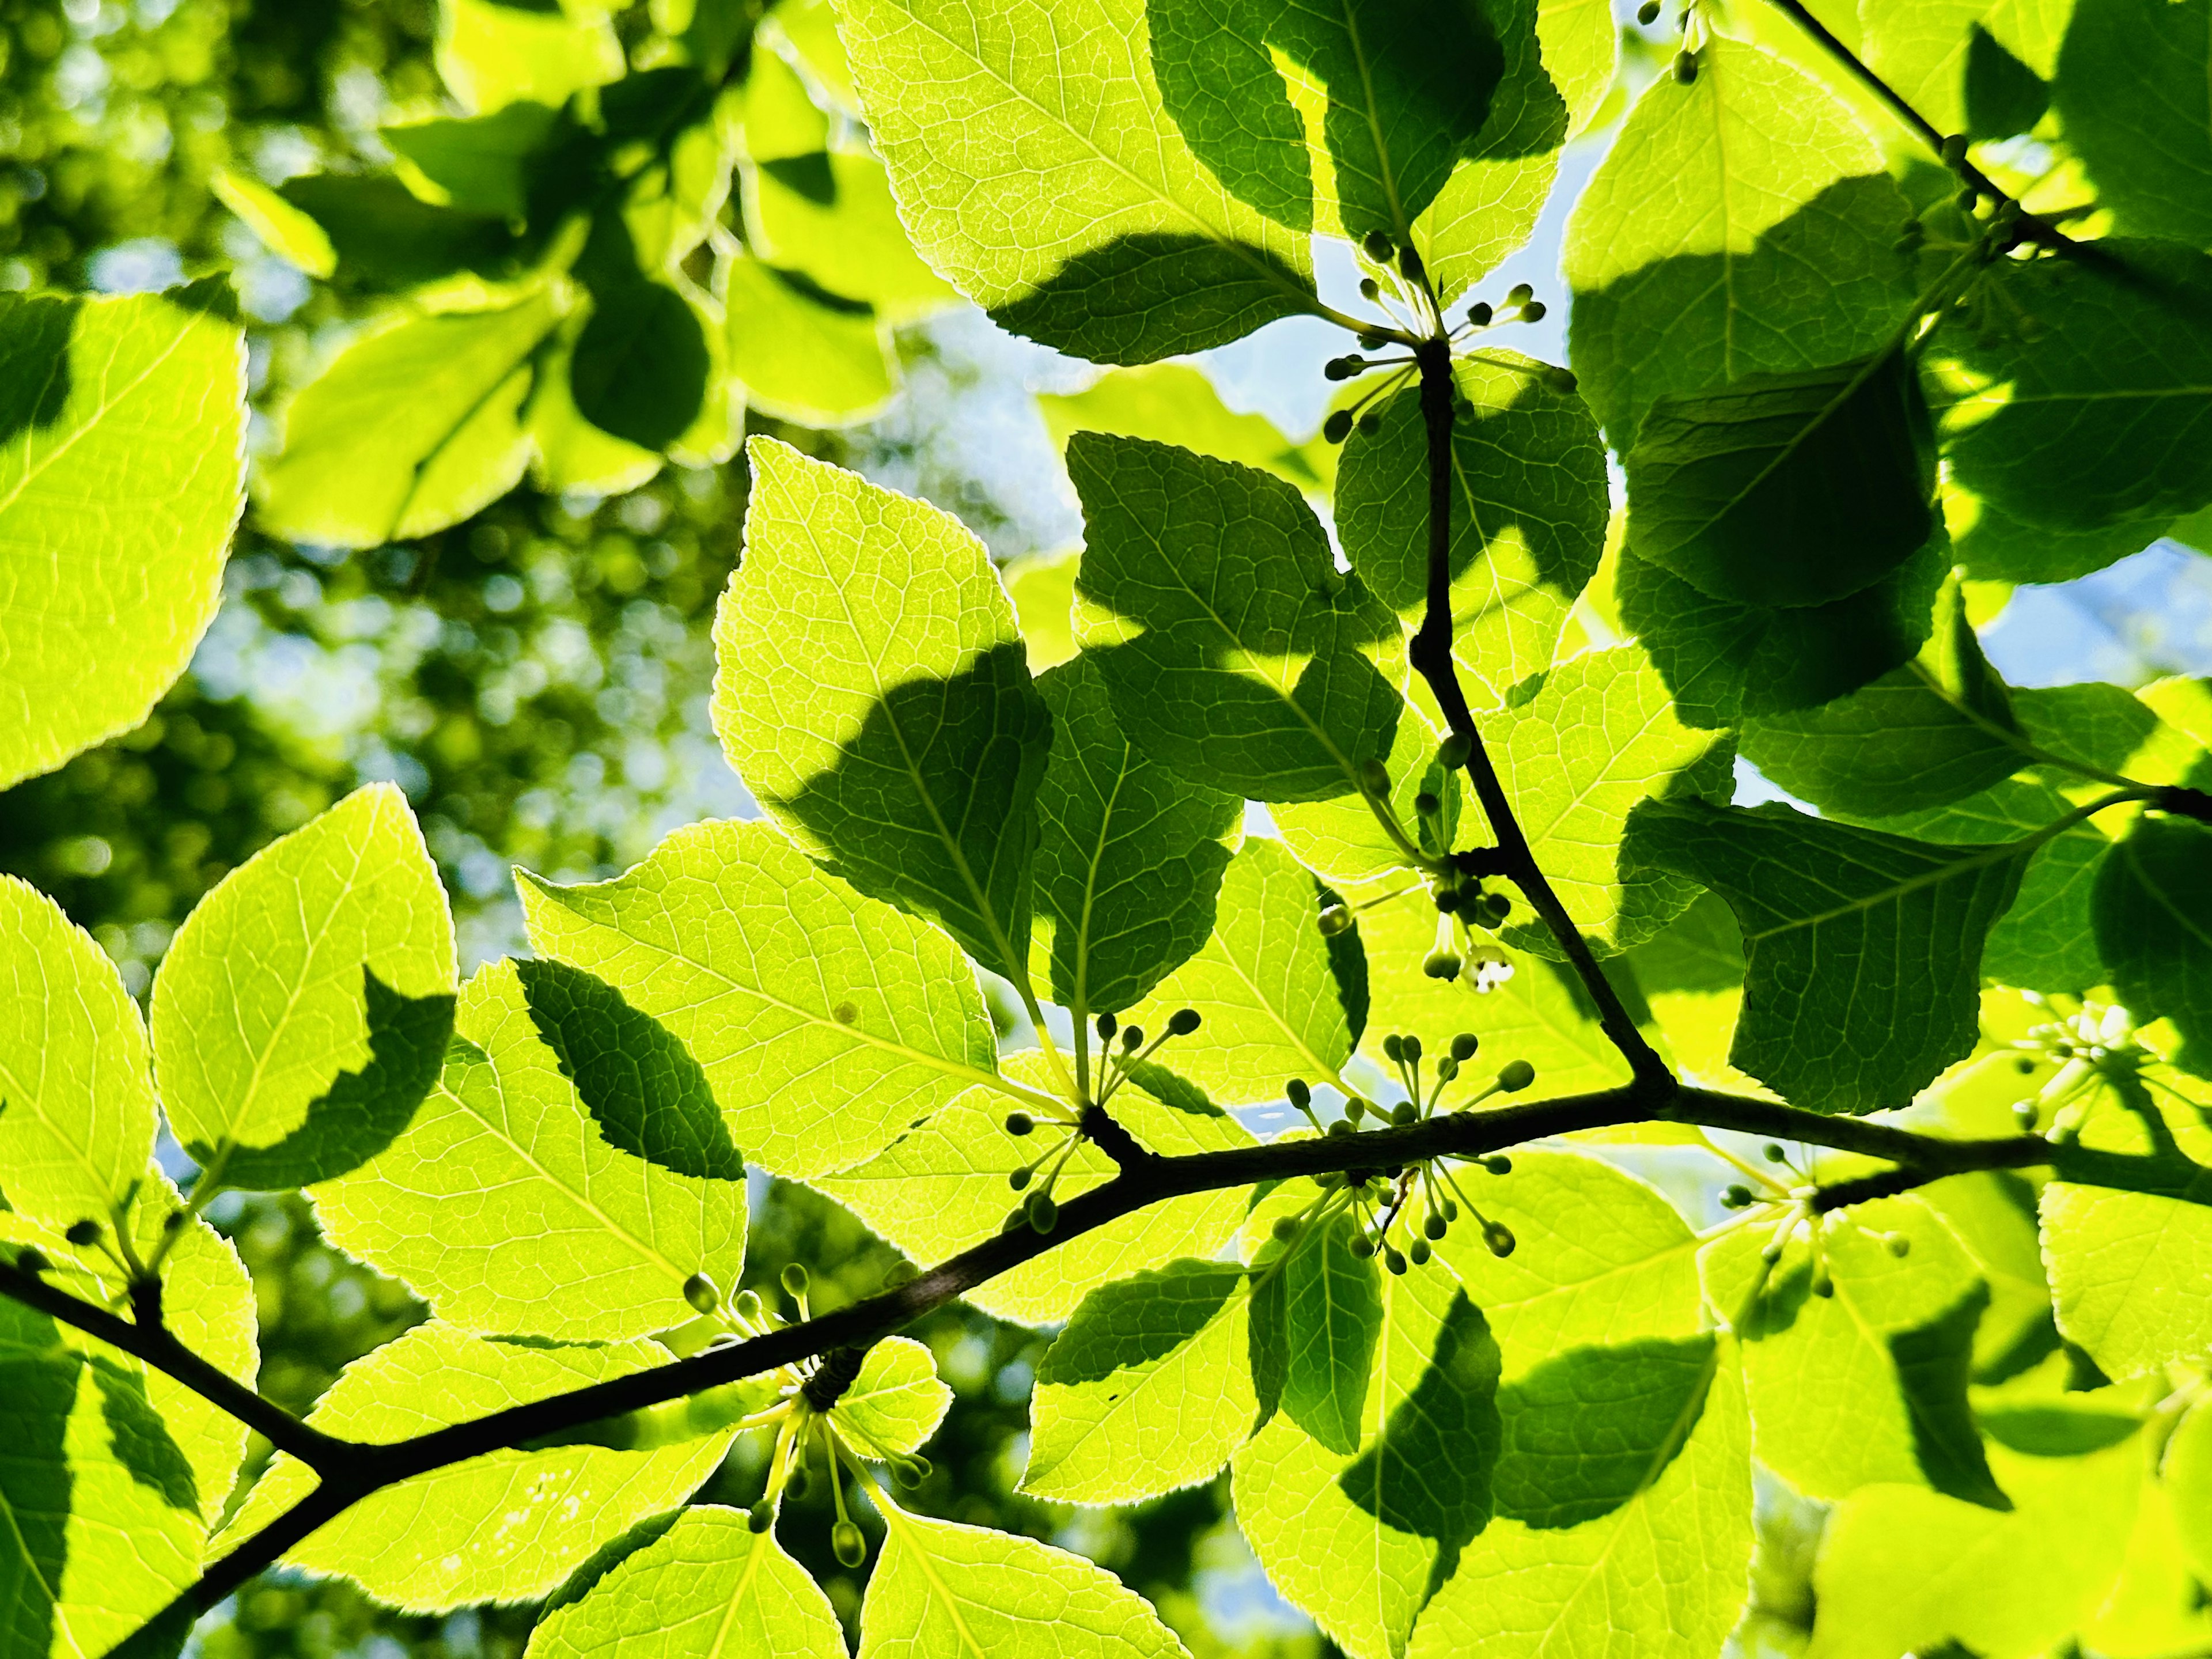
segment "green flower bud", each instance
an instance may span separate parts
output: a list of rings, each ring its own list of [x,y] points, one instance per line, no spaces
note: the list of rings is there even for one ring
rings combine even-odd
[[[1493,928],[1504,921],[1510,912],[1511,902],[1510,896],[1502,892],[1492,891],[1482,895],[1483,920]]]
[[[1409,281],[1419,282],[1425,276],[1425,264],[1416,249],[1409,244],[1399,251],[1397,263],[1401,274]]]
[[[803,1264],[794,1262],[785,1265],[780,1275],[781,1283],[787,1293],[795,1299],[805,1297],[809,1288],[810,1278],[808,1271]]]
[[[1418,1062],[1423,1056],[1424,1049],[1420,1040],[1417,1035],[1408,1033],[1404,1036],[1401,1041],[1402,1052],[1407,1062]]]
[[[1486,326],[1492,322],[1494,313],[1492,306],[1486,301],[1477,301],[1468,307],[1468,317],[1469,322],[1479,327]]]
[[[1320,913],[1317,923],[1318,929],[1324,937],[1333,937],[1342,934],[1352,927],[1354,921],[1353,914],[1346,908],[1339,904],[1328,907]]]
[[[1436,1072],[1440,1081],[1448,1084],[1456,1079],[1460,1070],[1460,1065],[1456,1060],[1448,1054],[1438,1059],[1436,1064]]]
[[[1402,1275],[1408,1270],[1407,1257],[1395,1248],[1385,1246],[1383,1253],[1384,1264],[1394,1275]]]
[[[1510,1230],[1503,1224],[1493,1220],[1486,1224],[1483,1231],[1484,1242],[1493,1255],[1500,1259],[1510,1257],[1518,1243]]]
[[[1351,434],[1353,424],[1353,416],[1349,410],[1338,410],[1331,413],[1324,422],[1323,434],[1325,441],[1332,444],[1343,444]]]
[[[1414,805],[1417,813],[1425,817],[1433,817],[1441,811],[1441,802],[1438,797],[1432,793],[1424,790],[1416,795]]]
[[[1439,764],[1448,770],[1457,769],[1466,765],[1473,752],[1470,740],[1462,734],[1455,733],[1446,737],[1439,746],[1437,757]]]
[[[805,1465],[802,1462],[793,1469],[787,1484],[786,1492],[793,1501],[804,1501],[811,1490],[811,1478]]]
[[[1027,1226],[1028,1219],[1025,1207],[1017,1205],[1002,1220],[1000,1230],[1001,1233],[1012,1233]]]
[[[1777,1144],[1769,1142],[1762,1148],[1762,1154],[1768,1162],[1779,1164],[1786,1161],[1786,1154],[1783,1147]]]
[[[1540,320],[1547,313],[1547,306],[1541,301],[1531,301],[1522,307],[1522,320],[1532,323]]]
[[[1893,1234],[1887,1238],[1886,1247],[1888,1252],[1893,1258],[1901,1259],[1907,1257],[1911,1254],[1911,1244],[1910,1237],[1902,1234]]]
[[[1379,431],[1382,422],[1379,410],[1369,410],[1359,416],[1356,423],[1358,430],[1364,435],[1372,436]]]
[[[1121,1036],[1121,1044],[1124,1051],[1133,1053],[1143,1045],[1145,1036],[1143,1029],[1136,1025],[1128,1025],[1122,1028]]]
[[[1534,1066],[1525,1060],[1514,1060],[1502,1067],[1498,1076],[1498,1086],[1508,1093],[1522,1091],[1532,1085],[1535,1078]]]
[[[1424,1266],[1431,1259],[1432,1251],[1430,1243],[1425,1237],[1418,1237],[1412,1242],[1407,1253],[1413,1266]]]
[[[1479,1048],[1479,1038],[1474,1034],[1463,1032],[1455,1036],[1451,1041],[1449,1052],[1454,1060],[1463,1063],[1474,1057]]]
[[[749,1530],[757,1534],[767,1533],[772,1524],[775,1517],[774,1508],[770,1501],[764,1498],[751,1507],[748,1512]]]
[[[859,1568],[866,1560],[867,1551],[864,1536],[856,1524],[848,1520],[838,1522],[831,1531],[832,1551],[841,1564],[849,1569]]]
[[[1008,1184],[1014,1190],[1018,1192],[1027,1188],[1032,1178],[1033,1171],[1030,1167],[1024,1166],[1011,1171],[1008,1176]]]
[[[91,1218],[85,1218],[71,1224],[64,1233],[68,1243],[79,1248],[88,1248],[98,1243],[103,1233],[101,1224]]]
[[[1362,1097],[1353,1097],[1346,1103],[1343,1114],[1346,1119],[1354,1123],[1358,1122],[1364,1115],[1369,1109],[1369,1103]]]
[[[1731,1210],[1739,1210],[1747,1207],[1754,1200],[1749,1187],[1737,1182],[1728,1187],[1721,1196],[1723,1206]]]
[[[1392,1108],[1389,1115],[1392,1124],[1404,1127],[1418,1121],[1419,1109],[1413,1101],[1401,1101]]]
[[[1384,1036],[1382,1045],[1386,1058],[1394,1063],[1401,1062],[1404,1058],[1403,1040],[1401,1035],[1394,1032]]]
[[[18,1251],[14,1265],[21,1272],[35,1277],[47,1272],[52,1266],[44,1254],[34,1248],[26,1247]]]
[[[1357,769],[1359,786],[1369,793],[1379,796],[1387,796],[1390,790],[1391,783],[1388,769],[1381,760],[1370,756],[1361,761]]]
[[[1017,1136],[1025,1136],[1032,1133],[1036,1126],[1034,1119],[1028,1113],[1015,1111],[1008,1114],[1005,1121],[1005,1128],[1008,1133]]]
[[[1516,284],[1508,293],[1506,303],[1511,306],[1518,307],[1527,304],[1533,297],[1534,292],[1532,284],[1524,282]]]
[[[1455,1222],[1459,1218],[1459,1207],[1455,1200],[1448,1197],[1443,1201],[1443,1210],[1447,1223]]]
[[[1030,1194],[1026,1205],[1028,1222],[1032,1230],[1042,1236],[1054,1231],[1057,1219],[1057,1206],[1049,1193],[1041,1190]]]
[[[1279,1242],[1287,1243],[1297,1235],[1298,1223],[1295,1218],[1289,1216],[1282,1216],[1276,1218],[1271,1228],[1272,1237]]]
[[[1962,133],[1953,133],[1944,137],[1941,146],[1942,159],[1947,166],[1956,167],[1966,160],[1969,143],[1967,136]]]
[[[1109,1041],[1114,1037],[1118,1028],[1118,1023],[1115,1015],[1109,1012],[1102,1012],[1097,1016],[1095,1023],[1098,1036],[1102,1041]]]
[[[1325,364],[1323,371],[1325,378],[1332,381],[1340,381],[1352,377],[1364,367],[1364,360],[1354,355],[1329,359]]]
[[[1319,1174],[1313,1177],[1316,1187],[1323,1190],[1333,1190],[1342,1183],[1344,1178],[1339,1172],[1328,1171]]]
[[[1176,1012],[1168,1020],[1167,1028],[1170,1034],[1178,1036],[1188,1036],[1200,1028],[1201,1018],[1196,1010],[1187,1007]]]
[[[1760,1256],[1761,1261],[1770,1267],[1778,1262],[1783,1254],[1784,1245],[1778,1241],[1771,1241],[1761,1249]]]
[[[757,1291],[751,1289],[745,1289],[739,1291],[733,1300],[732,1310],[739,1319],[748,1323],[758,1323],[762,1316],[763,1304]]]
[[[1446,1234],[1448,1227],[1445,1216],[1432,1210],[1425,1218],[1423,1225],[1423,1231],[1426,1237],[1432,1240],[1443,1238]]]
[[[1458,978],[1463,966],[1462,959],[1454,952],[1445,951],[1431,952],[1424,961],[1423,970],[1425,975],[1433,979],[1448,982]]]
[[[1303,1110],[1310,1105],[1311,1096],[1310,1087],[1303,1079],[1292,1078],[1287,1080],[1285,1085],[1285,1096],[1293,1106]]]
[[[1333,1138],[1340,1138],[1354,1133],[1354,1125],[1347,1118],[1340,1118],[1328,1124],[1326,1134]]]
[[[711,1316],[720,1305],[719,1293],[711,1281],[702,1274],[695,1273],[687,1279],[683,1286],[683,1293],[687,1302],[701,1316]]]
[[[1673,66],[1673,76],[1677,83],[1686,86],[1694,83],[1698,69],[1696,56],[1693,52],[1685,50],[1677,53]]]
[[[1494,1176],[1504,1176],[1510,1173],[1512,1167],[1511,1159],[1504,1154],[1492,1154],[1480,1160],[1486,1170]]]
[[[1380,292],[1379,283],[1372,276],[1362,276],[1359,284],[1359,290],[1364,298],[1370,301],[1379,301]]]
[[[902,1487],[910,1491],[919,1487],[927,1477],[927,1470],[918,1461],[904,1458],[892,1460],[890,1466],[894,1481]]]
[[[1824,1269],[1813,1279],[1812,1289],[1815,1295],[1824,1298],[1832,1298],[1835,1291],[1835,1285],[1832,1276]]]
[[[1361,331],[1358,337],[1358,343],[1363,349],[1370,350],[1379,349],[1391,343],[1390,337],[1382,331],[1371,329]]]
[[[1354,1237],[1351,1245],[1351,1249],[1355,1256],[1364,1259],[1373,1256],[1376,1249],[1376,1242],[1366,1234],[1361,1233]]]
[[[1379,264],[1388,264],[1395,251],[1389,236],[1380,230],[1370,230],[1362,240],[1362,248],[1370,259]]]
[[[1661,0],[1644,0],[1636,15],[1639,25],[1649,27],[1656,21],[1662,12]]]

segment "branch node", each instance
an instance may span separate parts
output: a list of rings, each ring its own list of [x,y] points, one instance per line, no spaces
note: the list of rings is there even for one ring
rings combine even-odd
[[[1079,1131],[1109,1156],[1123,1173],[1139,1171],[1156,1161],[1158,1156],[1139,1144],[1129,1132],[1103,1108],[1095,1103],[1085,1105],[1079,1120]]]

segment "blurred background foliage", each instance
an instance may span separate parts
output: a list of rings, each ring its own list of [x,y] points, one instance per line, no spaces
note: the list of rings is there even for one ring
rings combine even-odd
[[[615,873],[682,822],[751,811],[707,726],[712,608],[738,556],[746,481],[741,456],[720,466],[669,467],[629,492],[595,498],[522,485],[452,528],[357,554],[289,543],[247,520],[229,561],[225,605],[188,672],[140,729],[0,795],[0,865],[51,893],[104,945],[141,996],[178,922],[225,872],[363,781],[392,779],[409,793],[453,896],[465,969],[522,945],[507,870],[517,862],[567,881]],[[0,289],[146,289],[225,269],[247,314],[258,450],[273,447],[270,416],[378,302],[356,287],[316,282],[265,247],[215,191],[225,170],[262,185],[389,167],[382,125],[453,112],[436,68],[436,0],[0,0]],[[933,1513],[1049,1538],[1098,1559],[1157,1604],[1200,1659],[1334,1651],[1269,1589],[1234,1531],[1222,1482],[1128,1510],[1079,1511],[1017,1497],[1030,1382],[1045,1339],[955,1305],[917,1328],[957,1393],[920,1500]],[[1049,430],[1035,394],[1079,392],[1091,371],[1001,333],[967,307],[896,329],[898,396],[870,421],[817,431],[749,413],[746,423],[957,512],[1003,559],[1066,547],[1080,529],[1053,442],[1073,416],[1057,398]],[[2212,671],[2212,562],[2164,543],[2076,583],[2016,592],[1984,640],[2007,678],[2021,685]],[[304,1411],[345,1364],[423,1316],[404,1291],[323,1245],[304,1200],[228,1194],[213,1212],[252,1268],[261,1309],[264,1389]],[[269,1576],[202,1629],[208,1658],[519,1655],[533,1613],[492,1607],[433,1620],[377,1608],[350,1587]],[[1209,356],[1204,368],[1229,405],[1271,414],[1283,434],[1185,389],[1179,437],[1307,480],[1329,457],[1307,443],[1324,410],[1327,330],[1292,321]],[[785,1261],[812,1268],[817,1311],[873,1291],[895,1258],[844,1212],[799,1187],[759,1184],[748,1279],[769,1296]],[[1767,1495],[1759,1604],[1786,1650],[1810,1620],[1806,1565],[1819,1520]],[[829,1554],[826,1492],[787,1507],[783,1535],[851,1623],[860,1586]],[[1603,148],[1601,134],[1574,146],[1535,242],[1492,277],[1554,287],[1559,214]],[[688,3],[657,0],[613,14],[634,60]],[[748,1504],[762,1478],[744,1447],[701,1497]],[[1529,348],[1557,359],[1565,306]],[[1662,57],[1630,50],[1626,75],[1648,77]]]

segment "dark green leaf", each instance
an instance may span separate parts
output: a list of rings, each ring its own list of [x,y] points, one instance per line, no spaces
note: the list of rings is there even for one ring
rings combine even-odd
[[[2184,1041],[2179,1062],[2202,1075],[2212,1075],[2212,828],[2181,818],[2150,814],[2141,817],[2106,855],[2097,877],[2093,903],[2098,946],[2124,1002],[2137,1021],[2169,1018]]]
[[[381,137],[446,197],[446,204],[459,212],[503,219],[521,219],[529,210],[530,163],[552,132],[559,112],[542,104],[522,100],[489,115],[470,119],[442,119],[383,128]]]
[[[1185,1260],[1105,1285],[1086,1296],[1037,1368],[1036,1381],[1042,1384],[1069,1385],[1104,1380],[1118,1369],[1144,1365],[1164,1358],[1202,1331],[1232,1295],[1240,1293],[1246,1270],[1235,1264]]]
[[[593,311],[574,347],[569,371],[573,394],[578,411],[602,430],[647,448],[664,448],[690,427],[704,404],[711,367],[705,331],[689,301],[672,289],[659,283],[632,281],[593,293]]]
[[[2171,237],[2200,247],[2212,243],[2212,7],[2204,0],[2077,0],[2059,58],[2055,99],[2070,149],[2081,159],[2100,204],[2113,209],[2122,229],[2130,234]]]
[[[1797,1105],[1818,1111],[1860,1113],[1900,1106],[1977,1041],[1980,953],[1990,927],[2012,900],[2037,836],[1993,847],[1942,847],[1821,821],[1778,805],[1747,810],[1692,802],[1655,802],[1644,809],[1641,846],[1648,858],[1723,895],[1743,930],[1747,963],[1745,1001],[1729,1059]]]
[[[1383,1314],[1377,1256],[1358,1257],[1352,1249],[1356,1224],[1340,1214],[1306,1236],[1281,1269],[1286,1332],[1286,1363],[1280,1394],[1281,1410],[1323,1447],[1347,1455],[1358,1450],[1364,1436],[1363,1413],[1376,1346],[1382,1334]]]
[[[1990,1299],[1987,1285],[1979,1283],[1936,1319],[1916,1328],[1891,1334],[1888,1345],[1909,1419],[1916,1455],[1930,1486],[1950,1496],[1994,1509],[2010,1509],[2011,1504],[1992,1477],[1966,1397],[1977,1328]]]
[[[1965,75],[1964,96],[1967,130],[1977,138],[2002,139],[2028,131],[2042,118],[2051,102],[2051,87],[1978,22],[1971,27]]]
[[[1982,1430],[1997,1443],[2014,1451],[2039,1457],[2075,1457],[2087,1455],[2124,1441],[2142,1425],[2138,1417],[2118,1412],[2052,1403],[1988,1406],[1974,1414]]]
[[[1809,606],[1844,599],[1880,580],[1920,549],[1937,526],[1932,505],[1936,461],[1932,430],[1916,374],[1901,350],[1792,375],[1747,377],[1723,390],[1659,400],[1645,416],[1626,462],[1630,507],[1628,542],[1637,553],[1716,598],[1759,606]]]
[[[1685,1446],[1702,1413],[1717,1363],[1717,1341],[1710,1334],[1682,1340],[1645,1340],[1613,1347],[1583,1348],[1543,1362],[1497,1395],[1502,1437],[1492,1486],[1497,1513],[1542,1530],[1568,1528],[1612,1512],[1651,1486]]]

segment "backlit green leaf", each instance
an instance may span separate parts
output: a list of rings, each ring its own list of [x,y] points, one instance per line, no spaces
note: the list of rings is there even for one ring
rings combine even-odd
[[[405,1133],[361,1169],[318,1189],[318,1216],[332,1243],[409,1284],[442,1319],[468,1330],[582,1340],[629,1337],[676,1327],[691,1316],[682,1287],[695,1272],[720,1285],[734,1284],[744,1262],[745,1185],[678,1174],[612,1146],[599,1132],[555,1051],[540,1037],[514,963],[503,961],[480,970],[464,988],[444,1073]]]
[[[1351,1246],[1359,1230],[1350,1218],[1340,1215],[1315,1230],[1288,1254],[1283,1266],[1287,1362],[1279,1403],[1282,1412],[1327,1449],[1347,1455],[1358,1449],[1364,1437],[1363,1410],[1383,1318],[1378,1258],[1355,1255]]]
[[[896,213],[882,164],[868,156],[832,150],[794,165],[768,164],[748,170],[746,202],[753,245],[768,263],[799,271],[830,293],[864,302],[884,316],[910,319],[957,301],[955,293],[915,253]],[[804,167],[811,176],[796,176]]]
[[[2078,0],[2058,58],[2055,100],[2073,150],[2081,160],[2100,204],[2111,208],[2126,234],[2168,237],[2200,247],[2212,242],[2212,9],[2202,0]]]
[[[1097,659],[1124,732],[1142,749],[1191,780],[1256,799],[1297,801],[1352,793],[1359,762],[1387,754],[1402,702],[1367,653],[1399,640],[1397,622],[1358,580],[1336,572],[1323,530],[1295,489],[1275,477],[1161,444],[1086,433],[1070,439],[1067,463],[1086,517],[1086,551],[1077,578],[1079,641]]]
[[[1025,981],[1035,799],[1050,745],[1050,714],[1031,684],[1008,599],[978,540],[951,516],[764,439],[748,446],[754,471],[744,556],[717,611],[714,720],[726,754],[763,806],[817,859],[863,891],[941,922],[977,961],[1020,984]]]
[[[185,666],[219,602],[224,557],[242,505],[246,364],[240,333],[218,289],[200,288],[117,298],[9,295],[0,306],[0,586],[7,616],[0,635],[0,787],[56,767],[75,752],[137,725]]]
[[[938,1377],[934,1358],[927,1347],[910,1338],[895,1336],[881,1340],[868,1351],[859,1375],[830,1413],[832,1425],[854,1437],[864,1455],[878,1452],[899,1455],[912,1454],[927,1442],[942,1420],[953,1396],[951,1389]]]
[[[1137,363],[1225,343],[1270,320],[1312,308],[1310,263],[1303,240],[1239,202],[1207,173],[1169,120],[1155,86],[1140,0],[1080,0],[1053,8],[1009,11],[963,0],[855,0],[842,10],[842,36],[904,219],[922,256],[1008,328],[1093,361]]]
[[[941,932],[823,875],[769,825],[710,821],[676,831],[646,860],[611,882],[559,888],[526,873],[519,883],[532,948],[606,980],[630,1006],[660,1022],[705,1071],[738,1148],[775,1172],[803,1176],[854,1164],[878,1151],[908,1124],[996,1074],[994,1036],[971,972]]]
[[[1231,412],[1204,372],[1190,364],[1170,362],[1110,372],[1080,393],[1039,395],[1036,404],[1054,443],[1064,448],[1075,431],[1096,431],[1169,443],[1225,461],[1273,472],[1304,490],[1325,487],[1336,469],[1336,447],[1317,439],[1295,446],[1263,414]]]
[[[896,371],[875,313],[862,302],[842,299],[794,272],[783,271],[754,258],[739,257],[729,264],[726,295],[730,373],[743,385],[751,403],[783,418],[829,427],[860,419],[880,408],[897,389]]]
[[[2057,70],[2061,42],[2076,8],[2074,0],[1881,0],[1861,7],[1865,61],[1943,133],[1974,131],[1978,137],[2002,137],[2033,126],[2033,120],[1994,132],[1972,117],[1983,113],[1976,99],[1990,72],[1983,64],[1992,46],[2028,75],[2048,81]]]
[[[569,9],[513,6],[494,0],[439,0],[436,59],[439,74],[466,110],[488,112],[524,98],[558,107],[573,92],[620,79],[624,72],[623,52],[605,9],[587,3]]]
[[[2178,817],[2148,815],[2138,819],[2106,854],[2098,873],[2092,902],[2098,947],[2124,1003],[2140,1023],[2162,1017],[2170,1019],[2184,1042],[2178,1061],[2202,1075],[2212,1075],[2212,829]]]

